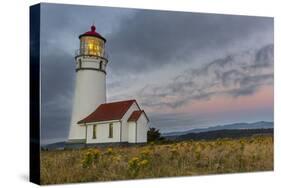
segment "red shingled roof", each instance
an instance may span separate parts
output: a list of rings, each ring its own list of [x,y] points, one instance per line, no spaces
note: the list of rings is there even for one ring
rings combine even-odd
[[[142,113],[144,113],[144,114],[148,121],[149,121],[149,120],[144,110],[136,110],[138,111],[133,111],[133,112],[130,117],[129,116],[128,122],[131,121],[137,122],[136,121],[138,120]]]
[[[130,117],[129,116],[128,122],[131,121],[137,121],[143,112],[143,110],[139,110],[137,111],[133,111],[133,112]]]
[[[114,120],[120,120],[131,106],[134,102],[138,105],[136,101],[137,100],[128,100],[126,101],[121,101],[109,103],[105,103],[100,105],[96,110],[85,118],[79,121],[78,120],[78,124],[83,123],[96,122]]]

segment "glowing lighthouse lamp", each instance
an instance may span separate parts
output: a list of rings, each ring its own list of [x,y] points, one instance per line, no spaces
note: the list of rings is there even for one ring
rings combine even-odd
[[[77,52],[75,57],[76,71],[76,77],[74,99],[73,109],[72,113],[70,129],[69,133],[68,142],[73,143],[84,143],[86,131],[85,126],[78,126],[77,122],[89,114],[101,104],[106,102],[106,68],[108,61],[107,57],[105,54],[105,45],[106,39],[96,32],[96,27],[92,25],[91,30],[79,36],[80,42],[80,48]]]

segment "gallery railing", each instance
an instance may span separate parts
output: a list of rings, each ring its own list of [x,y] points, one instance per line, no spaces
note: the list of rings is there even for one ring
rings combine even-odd
[[[109,55],[105,52],[102,54],[100,54],[93,50],[85,50],[77,49],[75,52],[75,57],[84,56],[92,56],[99,57],[105,59],[109,60],[107,59],[109,59]]]

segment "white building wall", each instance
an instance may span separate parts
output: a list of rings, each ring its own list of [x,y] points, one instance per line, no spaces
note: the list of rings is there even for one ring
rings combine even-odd
[[[96,138],[93,138],[93,124],[87,125],[87,138],[86,142],[87,144],[96,143],[105,143],[120,142],[120,122],[113,122],[113,137],[111,138],[109,138],[109,124],[111,123],[102,123],[96,124]]]
[[[121,118],[122,126],[122,142],[128,142],[128,122],[127,122],[133,111],[138,110],[140,110],[136,103],[134,102],[124,115],[122,119]]]
[[[94,111],[99,105],[106,102],[106,74],[103,72],[95,70],[78,70],[76,73],[75,89],[74,96],[73,106],[69,136],[69,141],[77,140],[86,138],[86,134],[85,127],[77,125],[78,121],[84,118]],[[100,58],[96,59],[90,58],[81,59],[81,64],[78,58],[76,63],[81,65],[82,68],[93,68],[97,67],[101,60],[105,65],[106,61]]]
[[[148,121],[144,114],[143,112],[137,121],[136,127],[137,129],[137,143],[142,143],[147,142],[147,137],[148,125]]]
[[[131,143],[135,143],[136,141],[136,122],[128,122],[128,142]]]

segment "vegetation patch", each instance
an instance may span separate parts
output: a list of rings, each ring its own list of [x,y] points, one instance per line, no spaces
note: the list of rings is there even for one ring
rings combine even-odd
[[[128,147],[98,148],[86,148],[74,150],[52,151],[41,151],[41,184],[47,184],[70,183],[78,182],[119,180],[132,179],[196,175],[243,172],[264,171],[273,170],[273,137],[269,135],[259,135],[250,137],[235,139],[224,139],[193,141],[181,141],[172,143],[162,144],[153,142],[144,146]]]

